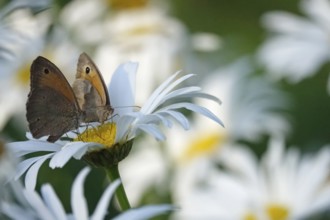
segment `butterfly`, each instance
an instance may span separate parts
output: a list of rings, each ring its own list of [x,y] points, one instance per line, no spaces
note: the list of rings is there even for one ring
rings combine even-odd
[[[27,111],[26,115],[30,131],[34,138],[38,138],[49,135],[47,141],[54,142],[60,138],[65,133],[71,130],[77,129],[81,123],[97,121],[102,123],[114,112],[111,106],[107,88],[101,75],[94,62],[90,59],[86,53],[82,53],[79,58],[78,62],[76,78],[72,88],[62,72],[52,62],[45,58],[40,56],[35,59],[32,63],[30,71],[30,91],[26,105]]]

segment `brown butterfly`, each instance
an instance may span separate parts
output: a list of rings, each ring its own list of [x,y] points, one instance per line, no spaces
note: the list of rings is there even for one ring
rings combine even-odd
[[[27,119],[29,124],[29,128],[34,138],[39,138],[43,136],[49,135],[47,141],[54,142],[60,138],[65,133],[71,130],[78,128],[81,122],[87,122],[98,121],[103,123],[107,118],[113,112],[113,108],[111,107],[107,89],[103,79],[95,65],[87,55],[84,53],[79,56],[77,75],[73,90],[68,82],[62,73],[52,62],[45,58],[40,56],[35,59],[31,66],[31,85],[30,83],[31,90],[28,97],[27,105]]]
[[[91,59],[86,53],[82,53],[79,58],[78,61],[76,79],[73,85],[73,90],[77,98],[79,106],[85,113],[83,120],[85,122],[89,122],[98,121],[102,123],[113,113],[113,109],[111,106],[108,91],[102,76],[94,63]]]

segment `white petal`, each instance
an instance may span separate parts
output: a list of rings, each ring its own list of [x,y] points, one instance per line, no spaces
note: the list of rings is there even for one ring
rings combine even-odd
[[[55,152],[61,149],[61,145],[55,143],[51,143],[44,141],[40,141],[28,140],[30,141],[13,142],[8,144],[8,147],[19,157],[20,157],[27,154],[35,152],[39,152],[43,151],[48,152]]]
[[[166,94],[167,94],[174,88],[179,84],[184,81],[193,76],[195,75],[193,74],[188,74],[186,75],[185,75],[176,80],[169,85],[162,91],[159,93],[157,97],[153,100],[149,106],[148,105],[144,105],[141,109],[141,112],[145,114],[149,114],[155,110],[159,105],[163,103],[163,100]]]
[[[71,142],[71,143],[66,144],[61,150],[54,155],[50,161],[50,167],[54,169],[55,168],[62,168],[73,156],[77,159],[79,159],[85,154],[88,149],[101,146],[100,144],[94,143],[75,142]]]
[[[62,204],[56,194],[54,190],[51,186],[50,184],[46,184],[41,187],[41,193],[44,201],[54,216],[59,220],[66,220],[66,214]]]
[[[176,209],[173,206],[169,205],[149,205],[151,206],[146,206],[139,208],[135,209],[131,209],[125,212],[114,218],[114,220],[118,220],[137,219],[149,219],[158,215],[164,214],[174,210]]]
[[[152,104],[155,100],[168,85],[175,79],[180,72],[178,72],[174,74],[165,81],[158,87],[157,88],[148,99],[144,105],[143,106],[141,110],[141,112],[144,108],[145,113],[151,106]]]
[[[196,98],[202,98],[211,100],[221,105],[222,103],[220,99],[212,95],[201,92],[191,92],[184,94],[174,94],[179,90],[174,90],[176,91],[171,92],[174,93],[172,98],[171,96],[171,101],[179,99]]]
[[[94,212],[90,219],[93,220],[103,220],[107,212],[110,200],[118,186],[119,186],[120,182],[121,181],[117,180],[110,185],[106,189],[98,203]]]
[[[181,113],[176,111],[166,110],[168,111],[161,112],[161,114],[167,114],[174,118],[185,130],[188,130],[190,126],[189,123],[188,119]]]
[[[145,132],[151,135],[155,138],[160,141],[162,141],[166,139],[165,135],[154,125],[152,124],[142,124],[140,125],[141,124],[137,125],[137,130],[140,129]]]
[[[39,157],[34,157],[27,159],[23,161],[18,164],[16,173],[14,179],[15,177],[15,181],[16,180],[22,175],[29,169],[29,167],[37,161],[44,157],[45,156],[37,156]]]
[[[23,191],[26,198],[28,199],[29,203],[34,209],[38,214],[39,219],[56,220],[49,210],[48,209],[38,194],[34,191],[33,191],[25,190],[27,191]]]
[[[71,194],[71,205],[73,213],[75,219],[84,220],[88,220],[88,208],[86,200],[84,196],[84,191],[83,184],[87,174],[90,172],[90,168],[86,167],[79,173],[74,182],[72,187]]]
[[[120,117],[119,121],[117,123],[117,128],[115,141],[116,143],[120,143],[123,140],[127,138],[124,136],[128,135],[130,127],[135,119],[136,119],[136,117],[129,115],[125,115],[122,117]]]
[[[3,202],[1,205],[1,211],[7,216],[11,219],[16,220],[26,219],[30,217],[26,210],[21,207],[18,206],[18,205],[6,203],[7,202]]]
[[[173,91],[169,93],[163,98],[163,102],[165,102],[165,101],[170,99],[179,97],[184,96],[188,94],[194,93],[201,90],[201,88],[196,86],[190,86],[192,87],[187,87],[178,89]]]
[[[115,109],[114,114],[122,115],[131,111],[132,113],[135,102],[135,82],[136,72],[139,64],[132,62],[128,62],[118,67],[112,77],[111,82],[109,88],[109,92],[111,104]]]
[[[42,164],[54,154],[48,154],[43,156],[30,167],[26,174],[25,179],[25,185],[28,190],[33,190],[35,189],[38,172]]]
[[[178,103],[167,106],[159,110],[162,111],[176,109],[185,108],[192,111],[203,115],[211,119],[221,125],[224,126],[221,120],[215,115],[212,112],[205,108],[191,103],[183,102],[182,103]]]

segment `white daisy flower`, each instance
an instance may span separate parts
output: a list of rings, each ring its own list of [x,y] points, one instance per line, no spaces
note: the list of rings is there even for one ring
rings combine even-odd
[[[75,142],[61,141],[61,140],[54,143],[48,143],[43,138],[39,140],[32,139],[28,134],[28,141],[10,143],[10,147],[15,151],[17,156],[23,156],[31,153],[44,151],[46,154],[39,156],[32,157],[21,162],[18,170],[17,177],[26,172],[25,182],[27,189],[32,189],[35,187],[37,174],[40,167],[47,159],[51,159],[49,164],[51,168],[62,167],[73,157],[80,160],[83,157],[96,166],[110,166],[117,163],[128,155],[132,145],[133,139],[142,132],[149,134],[158,140],[165,140],[165,136],[158,126],[163,125],[169,128],[173,126],[173,120],[177,122],[185,129],[189,129],[189,120],[177,110],[182,109],[186,109],[203,115],[222,125],[221,120],[209,110],[205,108],[185,100],[196,97],[208,99],[215,101],[220,105],[220,100],[213,96],[201,92],[199,87],[193,86],[176,89],[174,88],[193,76],[193,74],[184,75],[179,77],[179,72],[170,77],[156,89],[139,111],[133,111],[133,107],[129,108],[116,108],[122,106],[135,106],[134,98],[135,92],[135,75],[137,68],[137,63],[127,63],[120,66],[114,74],[109,87],[109,94],[112,104],[115,108],[114,116],[108,122],[79,134],[68,133],[68,136],[74,138]],[[96,156],[97,160],[93,160]],[[97,164],[101,161],[102,164]]]
[[[83,185],[86,177],[90,170],[90,168],[84,168],[77,176],[73,183],[71,193],[71,205],[72,213],[68,213],[67,214],[54,190],[49,183],[41,186],[41,196],[36,191],[32,191],[24,189],[21,189],[21,193],[25,199],[22,204],[17,204],[5,201],[0,201],[0,211],[10,218],[15,220],[24,219],[37,219],[60,220],[82,220],[86,219],[101,220],[105,218],[108,213],[108,208],[110,201],[113,196],[116,189],[121,182],[118,180],[109,185],[105,190],[98,203],[94,211],[90,216],[87,203],[84,193]],[[126,211],[113,218],[117,220],[130,219],[147,219],[162,214],[167,213],[173,210],[173,207],[169,205],[156,205],[152,206],[147,206]]]
[[[275,139],[271,142],[268,150],[259,164],[254,154],[245,147],[239,146],[229,146],[222,151],[217,162],[223,165],[227,172],[221,171],[213,166],[208,168],[210,170],[209,176],[200,182],[202,187],[196,187],[196,185],[188,185],[180,195],[185,200],[181,200],[181,212],[178,212],[175,219],[199,218],[232,219],[245,219],[265,220],[280,219],[284,220],[291,219],[302,219],[328,208],[330,204],[330,185],[328,181],[330,161],[330,155],[329,146],[325,146],[322,150],[314,155],[301,156],[298,150],[291,148],[286,152],[282,140]],[[194,175],[191,169],[190,175],[185,176],[189,181],[189,177]]]
[[[295,83],[312,76],[319,70],[322,65],[330,60],[330,42],[329,38],[330,32],[330,2],[327,0],[302,0],[300,6],[302,11],[307,17],[298,16],[291,13],[278,11],[279,12],[270,12],[265,15],[262,20],[266,28],[275,34],[262,45],[259,55],[260,60],[270,71],[271,76],[277,79],[282,78],[286,78],[291,82]]]

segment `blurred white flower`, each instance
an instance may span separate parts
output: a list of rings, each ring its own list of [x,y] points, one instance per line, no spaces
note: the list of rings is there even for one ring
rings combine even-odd
[[[282,135],[286,136],[290,130],[290,125],[287,118],[282,114],[283,110],[287,110],[290,106],[289,97],[283,92],[273,83],[269,81],[266,77],[253,75],[255,70],[250,62],[249,58],[242,58],[232,64],[214,71],[212,75],[204,80],[203,85],[208,93],[216,94],[225,103],[222,110],[219,114],[223,119],[226,126],[225,130],[221,129],[220,133],[225,131],[229,141],[241,139],[252,141],[257,141],[263,135]],[[196,124],[200,124],[200,131],[205,131],[206,127],[210,132],[211,125],[197,115]],[[204,106],[216,112],[216,107],[213,103],[203,100],[199,100],[198,104]]]
[[[41,188],[41,196],[36,191],[32,191],[21,188],[21,192],[25,199],[24,203],[20,204],[16,204],[11,202],[0,201],[0,210],[6,215],[12,219],[18,220],[23,219],[28,219],[67,220],[82,220],[86,219],[103,220],[108,213],[108,208],[110,201],[113,196],[116,189],[121,182],[118,180],[109,185],[105,190],[98,203],[94,211],[90,216],[87,201],[84,195],[83,185],[86,177],[90,170],[90,168],[84,168],[77,176],[73,183],[71,193],[71,205],[72,213],[66,213],[60,200],[52,187],[48,184],[44,184]],[[145,219],[169,212],[173,210],[173,207],[169,205],[157,205],[153,206],[147,206],[129,210],[113,218],[117,220],[122,219],[141,219]]]
[[[177,69],[181,69],[184,65],[184,55],[186,47],[187,37],[183,25],[178,21],[168,16],[163,8],[153,6],[144,7],[146,8],[119,12],[113,16],[106,25],[108,38],[106,42],[100,46],[96,53],[96,57],[100,62],[100,67],[110,73],[121,63],[131,60],[139,63],[139,77],[137,80],[137,86],[143,88],[138,90],[136,102],[139,104],[143,102],[159,83],[163,81]]]
[[[260,60],[270,71],[271,76],[277,79],[282,78],[286,78],[291,82],[295,83],[312,76],[317,73],[321,66],[330,60],[330,2],[327,0],[302,0],[300,6],[303,12],[307,17],[298,16],[291,13],[278,11],[279,12],[268,12],[262,19],[263,24],[269,31],[274,33],[262,46],[258,55]]]
[[[270,143],[269,148],[259,163],[254,154],[242,146],[228,146],[222,150],[216,162],[224,167],[225,171],[221,171],[214,166],[209,168],[208,177],[187,186],[182,190],[177,192],[176,196],[181,198],[181,212],[178,212],[175,219],[189,219],[193,218],[214,219],[254,219],[258,220],[289,219],[301,219],[330,207],[330,185],[328,181],[330,161],[330,153],[329,146],[325,146],[322,150],[314,155],[301,156],[297,149],[292,148],[286,151],[283,142],[278,139],[273,139]],[[190,174],[183,176],[189,180],[190,177],[196,175],[191,168]],[[199,183],[199,187],[195,186]]]
[[[60,140],[55,143],[49,143],[43,138],[36,140],[28,136],[30,140],[21,142],[14,142],[10,144],[16,155],[20,157],[30,153],[43,151],[48,153],[44,155],[32,157],[21,162],[18,167],[17,178],[26,172],[25,182],[27,189],[34,189],[39,168],[48,159],[50,159],[50,168],[63,167],[68,161],[72,157],[79,159],[84,156],[87,152],[92,152],[103,149],[114,149],[114,146],[127,146],[128,143],[142,132],[149,134],[158,140],[165,140],[165,136],[158,126],[161,124],[171,129],[174,121],[178,122],[184,129],[189,130],[189,120],[177,110],[184,109],[201,114],[222,125],[221,120],[208,109],[185,100],[197,97],[202,98],[209,99],[220,104],[220,100],[213,96],[201,92],[199,87],[193,86],[176,89],[174,88],[193,76],[193,74],[184,75],[179,77],[179,72],[170,77],[157,88],[142,107],[139,111],[133,111],[133,107],[121,108],[115,109],[114,116],[109,122],[88,130],[84,133],[78,135],[74,132],[66,134],[72,138],[77,138],[74,142],[62,141]],[[137,63],[128,63],[120,66],[114,74],[110,83],[109,90],[109,95],[113,106],[134,106],[135,86],[135,76],[137,68]],[[107,161],[110,163],[116,163],[113,161]]]
[[[161,5],[150,3],[142,3],[139,7],[129,8],[122,7],[118,8],[109,6],[105,2],[89,0],[73,1],[65,7],[61,15],[61,20],[64,26],[76,36],[78,42],[96,47],[95,54],[95,60],[103,74],[106,81],[110,80],[110,74],[114,72],[118,65],[128,61],[139,62],[139,69],[137,81],[138,90],[136,98],[136,102],[139,106],[156,87],[176,70],[180,69],[184,66],[187,43],[191,40],[187,38],[185,27],[176,19],[168,15],[166,10],[165,1]],[[81,14],[86,15],[81,18]]]
[[[42,12],[36,15],[32,15],[30,7],[39,6],[34,4],[41,1],[32,1],[29,3],[26,1],[13,1],[5,7],[0,12],[1,19],[0,24],[0,64],[1,68],[0,73],[0,104],[1,108],[0,113],[0,131],[11,116],[18,112],[23,115],[22,109],[25,109],[24,105],[26,100],[27,92],[28,78],[26,60],[30,57],[36,55],[41,48],[41,37],[45,30],[45,26],[47,25],[47,19]]]

